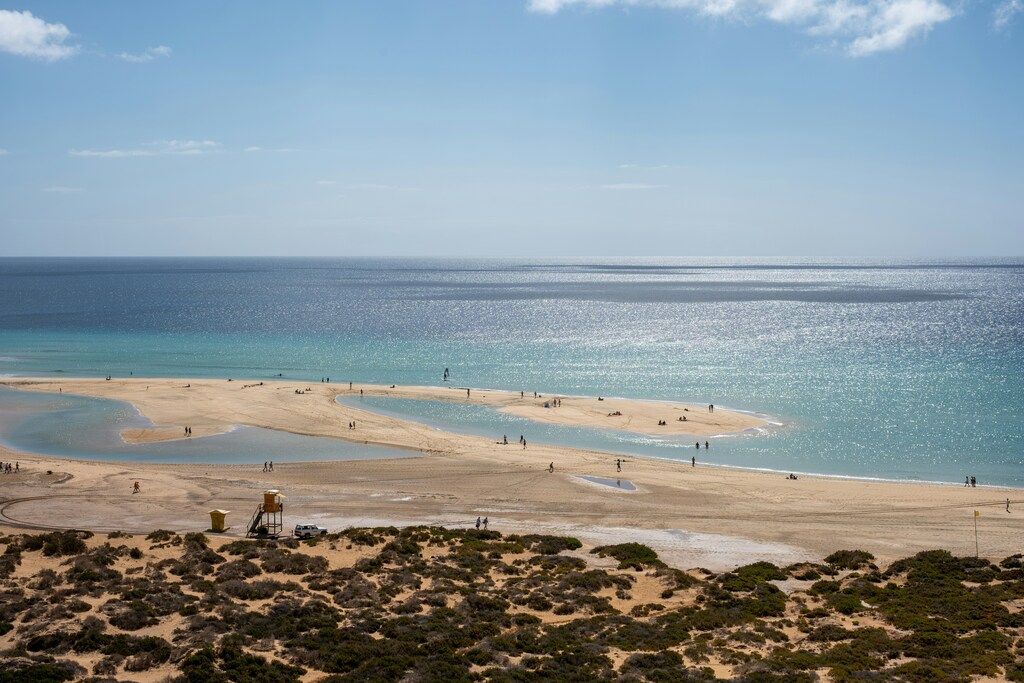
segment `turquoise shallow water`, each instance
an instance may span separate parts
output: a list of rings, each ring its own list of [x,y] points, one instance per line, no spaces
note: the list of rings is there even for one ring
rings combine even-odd
[[[121,460],[160,463],[251,463],[323,460],[345,460],[417,456],[414,451],[357,444],[337,439],[304,436],[279,431],[243,426],[225,434],[148,444],[125,444],[120,435],[121,429],[151,426],[133,407],[123,402],[73,395],[18,391],[0,387],[0,442],[19,450],[63,457],[114,461]]]
[[[927,263],[702,259],[605,262],[269,259],[0,259],[0,374],[195,376],[265,378],[277,376],[406,384],[438,384],[447,366],[456,384],[554,393],[648,397],[728,406],[778,416],[787,428],[765,437],[716,440],[706,458],[721,464],[840,475],[958,482],[971,473],[981,482],[1024,486],[1024,267],[1014,261]]]

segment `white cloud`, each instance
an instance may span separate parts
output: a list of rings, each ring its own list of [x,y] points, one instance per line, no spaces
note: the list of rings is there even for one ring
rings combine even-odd
[[[537,13],[553,14],[572,6],[598,8],[612,6],[629,7],[650,7],[666,9],[688,10],[704,16],[728,18],[740,21],[763,19],[798,28],[811,35],[828,38],[840,42],[849,55],[860,56],[900,48],[913,38],[926,34],[931,28],[953,18],[955,11],[941,0],[528,0],[528,9]],[[1022,0],[1002,0],[1008,8],[1003,15],[997,8],[997,27],[1001,16],[1004,23],[1021,8]]]
[[[263,152],[276,153],[289,153],[299,151],[294,148],[268,148],[257,146],[248,146],[242,151],[249,153]]]
[[[4,149],[5,148],[0,148],[0,156],[3,156],[9,154],[8,150]]]
[[[954,12],[937,0],[901,0],[886,5],[871,21],[871,33],[856,38],[849,46],[849,52],[856,57],[901,47],[912,37],[927,32],[933,25],[952,19]]]
[[[601,189],[619,191],[634,191],[660,189],[666,187],[663,185],[640,183],[613,183],[609,184],[605,184],[600,186]]]
[[[314,184],[321,186],[332,186],[337,184],[337,181],[332,180],[321,179],[323,180],[317,180]]]
[[[209,140],[163,140],[147,143],[137,148],[96,150],[92,149],[72,149],[68,151],[71,156],[87,157],[114,158],[141,157],[167,155],[196,155],[207,154],[222,151],[222,144]]]
[[[117,55],[117,58],[127,62],[136,63],[146,63],[158,58],[168,57],[172,54],[172,50],[169,46],[160,45],[155,47],[150,47],[140,53],[134,53],[122,52]]]
[[[51,193],[66,194],[80,193],[84,191],[84,189],[79,187],[55,186],[50,186],[42,189],[43,192]]]
[[[7,52],[16,55],[48,61],[55,61],[69,57],[78,50],[78,46],[65,44],[72,32],[64,25],[59,23],[48,23],[27,11],[0,10],[0,51]]]
[[[998,31],[1006,28],[1018,13],[1024,11],[1024,2],[1021,0],[1005,0],[997,5],[993,12],[993,25]]]

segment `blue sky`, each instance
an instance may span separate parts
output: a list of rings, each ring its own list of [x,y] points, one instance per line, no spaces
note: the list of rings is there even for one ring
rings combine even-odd
[[[1019,0],[956,3],[944,0],[466,0],[459,2],[249,3],[28,2],[0,8],[0,255],[294,255],[652,256],[741,255],[954,257],[1024,255],[1024,14]]]

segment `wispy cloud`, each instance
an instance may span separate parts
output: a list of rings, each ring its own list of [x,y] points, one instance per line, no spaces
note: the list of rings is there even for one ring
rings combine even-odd
[[[8,150],[3,148],[0,148],[0,156],[3,156],[9,154]]]
[[[218,142],[207,140],[163,140],[146,143],[136,148],[94,149],[70,149],[68,155],[82,157],[116,158],[145,157],[167,155],[197,155],[208,154],[222,151],[224,147]]]
[[[42,192],[62,194],[72,194],[84,192],[84,189],[80,187],[56,186],[42,188]]]
[[[298,149],[292,148],[269,148],[258,146],[249,146],[244,148],[243,152],[252,153],[262,152],[273,153],[290,153],[299,151]]]
[[[20,56],[49,61],[57,61],[71,56],[78,51],[78,46],[66,43],[72,34],[65,25],[58,23],[49,23],[27,11],[0,10],[0,51]]]
[[[1024,11],[1024,2],[1021,0],[1004,0],[996,6],[993,12],[993,26],[998,30],[1006,29],[1014,19],[1016,15]]]
[[[848,54],[857,57],[900,48],[912,39],[924,35],[935,26],[953,18],[955,11],[941,0],[528,0],[528,8],[534,12],[552,14],[573,6],[596,8],[612,6],[629,7],[649,7],[691,11],[704,16],[744,21],[763,19],[798,28],[810,35],[828,38],[841,43]],[[1003,4],[1019,6],[1022,0],[1003,0]],[[1018,10],[1009,10],[1008,18]]]
[[[665,185],[641,183],[611,183],[598,186],[603,190],[624,191],[639,191],[659,189],[666,187]]]
[[[333,186],[337,184],[337,181],[324,179],[315,181],[315,184],[319,186]]]
[[[144,63],[153,61],[153,59],[170,57],[172,53],[172,49],[168,46],[160,45],[155,47],[150,47],[140,53],[136,53],[122,52],[116,55],[118,59],[132,63]]]

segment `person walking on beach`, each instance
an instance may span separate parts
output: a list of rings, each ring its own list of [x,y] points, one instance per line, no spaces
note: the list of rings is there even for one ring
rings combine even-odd
[[[268,465],[269,464],[265,461],[263,465],[263,472],[267,472]]]
[[[695,462],[695,457],[692,457],[691,460],[691,465],[694,469],[695,468],[696,460]]]
[[[466,392],[467,398],[471,397],[470,396],[470,389],[468,388],[467,387]]]
[[[1007,498],[1006,503],[1006,511],[1009,515],[1010,511],[1010,500],[1011,499]]]
[[[970,485],[970,478],[969,476],[965,476],[965,487],[969,487]]]
[[[554,471],[554,466],[552,461],[549,465],[549,473],[553,473]]]
[[[137,480],[136,482],[135,480],[133,490],[133,494],[141,493],[140,492],[140,484]]]
[[[620,472],[621,472],[621,459],[618,459],[617,457],[616,461],[617,471]]]
[[[503,445],[508,445],[508,442],[507,435],[503,435]]]
[[[522,444],[524,451],[527,447],[527,442],[525,438],[523,438],[522,443]]]
[[[524,443],[525,439],[523,435],[521,434],[519,439],[519,443],[521,444]]]
[[[269,461],[269,470],[267,471],[273,472],[274,466],[272,461]]]
[[[972,475],[970,478],[971,487],[976,487],[976,477]]]
[[[710,413],[713,413],[714,411],[714,406],[713,404],[709,404],[708,409]]]
[[[483,526],[484,530],[487,530],[489,522],[488,518],[486,517],[484,517],[483,522]]]
[[[475,524],[476,530],[479,530],[481,526],[481,518],[478,516]]]

